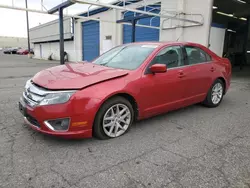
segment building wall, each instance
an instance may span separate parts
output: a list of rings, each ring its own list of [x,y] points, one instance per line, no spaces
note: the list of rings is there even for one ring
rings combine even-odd
[[[160,41],[174,41],[178,40],[181,41],[185,41],[196,42],[208,46],[209,42],[209,38],[211,23],[212,7],[213,3],[212,0],[170,0],[166,1],[162,0],[161,3],[162,9],[169,11],[176,11],[188,13],[198,14],[202,14],[204,17],[204,24],[201,26],[186,28],[179,28],[168,30],[160,30]],[[100,53],[105,51],[103,44],[105,37],[109,35],[112,36],[112,47],[122,44],[122,36],[123,38],[122,25],[120,24],[116,24],[104,22],[100,21]],[[106,20],[115,21],[121,19],[123,11],[117,10],[110,10],[93,16],[96,18],[101,18]],[[178,21],[171,20],[171,23],[167,22],[163,24],[164,18],[161,18],[161,27],[171,25],[175,25],[185,24]],[[137,8],[143,4],[140,3],[136,3],[128,6],[128,7],[133,8]],[[146,2],[149,4],[159,3],[159,0],[152,0]],[[182,18],[195,19],[199,20],[199,17],[189,16],[188,16]],[[82,45],[78,43],[78,47],[82,48]],[[75,35],[77,39],[80,35]],[[81,59],[83,57],[79,56],[77,58]],[[78,40],[79,43],[83,40]],[[79,34],[81,35],[81,31]]]
[[[104,22],[105,21],[100,21],[100,53],[101,55],[105,51],[103,44],[106,37],[106,36],[110,36],[112,37],[111,41],[112,45],[112,47],[116,47],[114,46],[121,44],[122,32],[122,26],[118,24],[114,23]],[[76,27],[75,34],[75,43],[77,51],[77,60],[82,60],[82,52],[83,48],[82,39],[82,22],[86,21],[87,20],[78,19],[75,23],[75,29]],[[106,11],[92,16],[95,18],[101,18],[110,21],[114,21],[114,22],[119,19],[119,12],[121,11],[114,10],[110,10],[112,11]]]
[[[33,48],[34,54],[34,58],[39,59],[41,59],[40,54],[40,49],[39,44],[34,44],[34,50]]]
[[[172,10],[176,10],[180,12],[190,13],[195,14],[202,14],[204,17],[204,24],[201,26],[192,27],[186,28],[179,28],[168,30],[163,30],[161,31],[160,40],[163,41],[174,41],[178,40],[180,41],[195,42],[208,46],[209,42],[210,29],[211,25],[212,8],[213,0],[169,0],[167,1],[162,1],[162,7],[163,9]],[[161,21],[161,26],[164,28],[171,26],[180,25],[187,25],[184,23],[179,21],[175,21],[171,20],[163,22],[164,18]],[[200,17],[194,16],[186,16],[182,18],[184,18],[193,19],[198,21]]]
[[[177,39],[178,38],[177,35],[179,31],[179,29],[171,29],[167,30],[161,30],[160,33],[160,41],[173,41]],[[181,8],[180,9],[178,0],[170,0],[166,1],[162,1],[161,8],[168,10],[169,12],[176,11],[180,10]],[[165,18],[162,18],[161,20],[160,27],[163,28],[171,27],[179,23],[173,20],[169,20]]]
[[[204,17],[204,22],[203,26],[193,27],[184,29],[184,37],[185,41],[187,41],[199,43],[204,45],[208,47],[209,43],[210,27],[211,29],[212,14],[213,0],[201,0],[203,1],[197,0],[185,0],[186,6],[186,12],[191,13],[199,13],[203,15]]]
[[[53,53],[52,57],[54,61],[55,60],[60,60],[60,53],[59,42],[55,42],[51,43],[45,43],[35,44],[34,46],[34,50],[35,56],[33,57],[39,59],[43,59],[47,60],[49,56]],[[74,61],[76,60],[75,56],[76,57],[74,50],[74,42],[72,41],[65,41],[64,44],[65,51],[68,53],[69,61]]]
[[[225,36],[226,29],[224,28],[211,27],[210,36],[210,50],[211,50],[217,54],[218,55],[222,57],[223,55],[224,46]]]
[[[110,23],[100,21],[100,54],[104,53],[107,50],[104,45],[104,39],[105,41],[107,36],[111,36],[111,47],[114,47],[120,44],[121,42],[121,34],[122,33],[117,31],[119,30],[121,31],[121,25],[116,24],[114,23]],[[107,20],[114,21],[114,22],[120,18],[119,13],[121,11],[113,10],[111,11],[104,12],[100,14],[100,17],[106,18]]]
[[[161,0],[161,5],[163,9],[170,11],[176,11],[188,13],[196,13],[204,15],[204,25],[195,27],[187,28],[179,28],[168,30],[160,30],[160,41],[187,41],[200,43],[206,46],[208,46],[209,41],[210,25],[212,9],[212,0],[166,0]],[[122,44],[123,33],[122,30],[122,24],[111,23],[100,21],[100,54],[101,54],[110,48]],[[82,59],[83,42],[82,39],[82,22],[87,21],[86,19],[77,19],[73,21],[74,23],[74,41],[69,42],[65,42],[65,49],[69,54],[69,59],[72,61],[81,61]],[[107,20],[115,22],[121,18],[124,11],[118,10],[110,10],[92,16],[95,18],[100,18],[103,20]],[[50,53],[54,53],[55,59],[59,59],[59,43],[53,43],[49,44],[41,44],[44,52],[43,53],[42,58],[47,59]],[[185,25],[184,23],[177,21],[164,21],[164,17],[161,20],[161,26],[162,28],[173,25]],[[142,6],[142,2],[132,4],[127,7],[133,8],[137,8]],[[104,44],[107,44],[105,40],[108,35],[112,37],[108,47]],[[160,0],[147,0],[147,4],[152,4],[160,2]],[[35,49],[36,52],[39,49]],[[186,18],[191,18],[186,16]]]
[[[6,37],[0,36],[0,48],[14,47],[18,47],[27,48],[28,45],[27,38],[11,37]]]
[[[101,54],[107,50],[106,46],[104,45],[105,43],[106,36],[112,36],[111,43],[111,47],[114,47],[122,44],[123,33],[122,30],[122,24],[110,23],[108,22],[100,21],[100,54]],[[75,37],[76,41],[75,42],[77,53],[77,60],[80,61],[82,60],[82,32],[81,23],[87,20],[79,19],[75,22]],[[97,18],[101,18],[102,20],[106,20],[115,22],[118,20],[122,18],[122,10],[108,10],[110,11],[103,12],[92,16],[92,17]],[[129,5],[127,5],[127,7],[132,8],[139,8],[137,7],[143,6],[142,2],[138,3],[136,3]],[[160,0],[147,0],[147,4],[152,4],[160,2]]]
[[[82,59],[82,33],[81,20],[77,20],[79,19],[75,20],[74,21],[74,37],[73,46],[75,57],[74,61],[81,61]],[[70,56],[73,56],[71,53]]]
[[[30,41],[34,43],[38,42],[42,42],[59,40],[59,19],[52,21],[35,27],[30,29],[29,31],[30,37]],[[72,30],[73,32],[72,23],[72,18],[68,17],[65,17],[64,20],[64,39],[71,39],[73,35]]]

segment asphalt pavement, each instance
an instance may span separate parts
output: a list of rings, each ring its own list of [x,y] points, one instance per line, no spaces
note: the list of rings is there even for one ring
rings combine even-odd
[[[34,131],[24,124],[22,116],[18,110],[17,104],[25,83],[30,77],[40,70],[59,64],[59,62],[53,62],[29,59],[25,56],[11,55],[0,54],[0,187],[7,188],[37,187],[64,188],[70,187],[75,188],[128,188],[162,188],[201,187],[222,188],[229,187],[250,188],[250,70],[243,72],[236,71],[231,87],[220,106],[214,109],[210,109],[200,105],[196,105],[138,122],[134,125],[126,135],[115,139],[102,141],[94,138],[78,140],[66,140],[44,135]]]

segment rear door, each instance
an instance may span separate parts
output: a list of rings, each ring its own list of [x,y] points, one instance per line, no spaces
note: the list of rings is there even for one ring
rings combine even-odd
[[[184,46],[184,54],[185,54],[188,65],[186,69],[187,73],[187,82],[185,95],[186,101],[189,104],[200,102],[204,100],[211,85],[213,80],[213,73],[215,70],[212,59],[205,51],[198,47],[194,46]]]

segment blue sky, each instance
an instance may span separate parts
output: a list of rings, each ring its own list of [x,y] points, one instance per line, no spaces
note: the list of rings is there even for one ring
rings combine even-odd
[[[25,12],[16,10],[4,9],[0,8],[0,23],[1,27],[0,32],[0,36],[6,36],[25,37],[27,36],[26,31],[26,19]],[[58,18],[58,16],[33,13],[29,13],[29,18],[30,28],[34,27],[38,25]],[[34,9],[41,10],[41,1],[43,1],[44,6],[47,10],[57,5],[63,1],[66,1],[64,0],[28,0],[28,6],[29,8]],[[67,12],[70,14],[75,14],[83,12],[87,10],[88,5],[84,5],[76,4],[68,8]],[[19,7],[25,7],[25,0],[0,0],[0,4],[4,5],[8,5],[12,6],[12,1],[14,4],[14,6]],[[110,2],[113,0],[102,0],[102,2]],[[92,0],[95,1],[97,0]]]

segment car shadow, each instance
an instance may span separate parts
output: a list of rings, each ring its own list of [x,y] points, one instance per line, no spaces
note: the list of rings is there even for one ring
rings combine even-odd
[[[133,131],[130,130],[128,134],[133,134],[133,132],[146,126],[151,126],[152,123],[155,123],[155,121],[159,121],[160,122],[172,117],[176,116],[176,114],[182,115],[186,113],[192,113],[193,110],[197,110],[197,106],[199,108],[203,108],[202,105],[198,104],[183,108],[173,111],[168,112],[160,115],[155,116],[145,119],[136,121],[131,128]],[[38,136],[38,137],[46,142],[51,142],[49,143],[57,144],[57,143],[61,145],[68,144],[72,145],[81,143],[82,144],[87,144],[91,142],[93,145],[93,142],[108,142],[108,140],[100,140],[94,137],[92,138],[72,139],[63,138],[49,135],[43,134],[37,132],[36,136]],[[116,138],[114,139],[119,139],[120,138]],[[113,139],[109,139],[112,140],[114,140]]]
[[[155,116],[145,119],[136,121],[133,125],[128,133],[132,138],[134,134],[138,134],[142,129],[152,127],[152,124],[154,124],[154,130],[158,124],[157,125],[158,122],[160,127],[162,123],[162,122],[166,122],[172,120],[177,118],[175,117],[183,117],[186,115],[191,114],[197,112],[197,110],[204,110],[202,111],[211,110],[215,110],[204,106],[201,104],[196,104],[176,110],[172,111],[159,115]],[[91,145],[95,145],[95,143],[108,143],[120,138],[122,137],[107,140],[100,140],[94,137],[92,138],[72,139],[67,139],[48,135],[39,133],[37,132],[36,136],[40,139],[43,140],[49,144],[53,144],[66,145],[77,145],[82,144]],[[222,103],[218,108],[223,108],[223,104],[227,105],[227,100],[229,103],[228,99],[225,98]],[[180,129],[185,129],[185,126],[179,126],[177,123],[175,128]],[[126,134],[127,135],[125,135],[121,137],[127,136],[130,136]]]
[[[203,105],[199,104],[196,104],[186,107],[171,111],[164,113],[159,115],[153,116],[152,117],[141,120],[136,121],[135,123],[135,127],[139,126],[138,127],[143,126],[143,124],[148,123],[154,122],[155,120],[159,121],[164,120],[167,118],[169,119],[176,116],[176,114],[181,115],[188,113],[192,113],[192,111],[197,110],[197,108],[203,109],[204,107]]]

